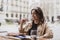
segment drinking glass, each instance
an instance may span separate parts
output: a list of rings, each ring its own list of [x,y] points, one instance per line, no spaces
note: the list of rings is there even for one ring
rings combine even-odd
[[[36,40],[37,34],[37,30],[31,30],[31,34],[30,34],[32,38],[32,40]]]

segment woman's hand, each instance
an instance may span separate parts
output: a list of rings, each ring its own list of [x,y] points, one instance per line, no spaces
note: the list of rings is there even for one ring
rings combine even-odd
[[[20,34],[18,33],[8,33],[8,36],[18,36]]]
[[[27,19],[22,19],[20,22],[20,24],[22,24],[26,22],[27,21],[29,20]]]

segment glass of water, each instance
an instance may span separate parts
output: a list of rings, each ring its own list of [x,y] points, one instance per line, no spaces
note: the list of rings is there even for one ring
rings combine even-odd
[[[31,34],[30,34],[32,38],[32,40],[36,40],[37,34],[37,30],[31,30]]]

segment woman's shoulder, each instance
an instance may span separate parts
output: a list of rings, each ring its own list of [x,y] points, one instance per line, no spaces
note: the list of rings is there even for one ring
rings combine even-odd
[[[45,21],[42,25],[39,26],[46,27],[48,25]]]
[[[49,28],[49,26],[47,22],[45,22],[44,25],[46,28]]]
[[[43,25],[48,25],[48,23],[46,22],[44,22]]]

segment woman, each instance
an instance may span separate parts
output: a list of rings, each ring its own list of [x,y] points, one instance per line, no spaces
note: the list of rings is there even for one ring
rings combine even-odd
[[[25,19],[21,20],[20,23],[20,27],[19,32],[22,33],[27,34],[25,35],[30,35],[32,29],[33,30],[37,30],[37,36],[39,36],[41,37],[36,40],[46,40],[53,37],[53,35],[52,31],[48,28],[47,23],[45,23],[45,21],[43,13],[41,9],[42,8],[37,7],[37,8],[31,10],[32,18],[32,22],[31,23],[27,23],[29,24],[24,28],[23,29],[23,24],[27,21]]]

